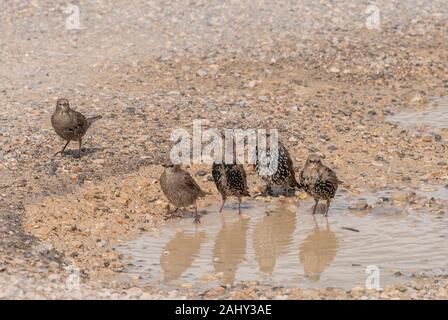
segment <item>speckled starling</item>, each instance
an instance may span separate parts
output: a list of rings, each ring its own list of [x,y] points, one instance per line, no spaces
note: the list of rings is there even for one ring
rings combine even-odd
[[[238,198],[239,206],[239,214],[241,214],[241,198],[245,196],[250,197],[247,184],[246,173],[242,164],[238,164],[237,165],[235,161],[233,164],[229,164],[221,163],[222,164],[213,163],[212,168],[212,175],[216,186],[222,197],[222,204],[220,210],[221,213],[226,201],[227,197],[233,196]]]
[[[180,165],[164,164],[163,166],[167,168],[162,174],[160,178],[160,185],[164,194],[171,204],[173,204],[176,208],[173,213],[174,214],[179,208],[186,207],[194,204],[195,210],[195,223],[200,223],[200,215],[198,214],[196,202],[198,198],[206,196],[208,193],[202,191],[200,187],[187,171],[181,169]]]
[[[266,146],[266,156],[269,161],[267,161],[266,166],[271,166],[277,162],[276,171],[270,172],[267,170],[269,174],[261,174],[260,165],[260,161],[258,151],[258,147],[256,148],[257,160],[255,164],[255,169],[258,174],[266,184],[265,193],[269,195],[279,195],[277,194],[289,195],[294,194],[296,188],[300,187],[296,180],[293,163],[288,151],[280,141],[278,141],[278,146],[277,150],[271,152],[270,146]]]
[[[52,125],[57,134],[63,139],[67,141],[63,149],[55,154],[54,157],[60,153],[63,154],[70,141],[78,141],[79,147],[78,155],[81,157],[81,153],[82,139],[85,134],[93,122],[103,117],[101,116],[87,118],[82,114],[70,108],[68,99],[62,98],[57,100],[55,112],[52,114],[51,121]]]
[[[327,217],[331,201],[334,197],[338,188],[338,185],[342,183],[337,177],[333,170],[323,164],[321,158],[315,154],[311,154],[308,158],[303,169],[300,171],[300,185],[315,201],[315,205],[313,209],[313,214],[315,214],[319,200],[326,200],[327,204],[325,214]]]

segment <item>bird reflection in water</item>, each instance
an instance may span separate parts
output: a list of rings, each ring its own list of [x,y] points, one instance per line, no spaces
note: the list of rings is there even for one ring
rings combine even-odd
[[[216,273],[223,272],[223,284],[231,284],[234,282],[236,273],[238,266],[242,261],[246,253],[246,246],[247,232],[249,228],[250,219],[239,217],[238,220],[230,222],[223,221],[222,227],[217,235],[214,246],[213,253],[214,268]]]
[[[198,255],[202,244],[206,238],[206,234],[204,231],[191,233],[188,233],[182,230],[177,232],[171,240],[166,245],[161,255],[160,264],[164,272],[164,281],[167,283],[179,279],[186,270],[191,267],[194,260]]]
[[[322,273],[332,262],[336,255],[338,247],[338,240],[335,233],[330,230],[330,226],[328,222],[328,218],[325,218],[326,222],[326,226],[325,230],[321,230],[314,215],[315,229],[305,238],[299,250],[299,258],[304,267],[304,271],[305,275],[310,281],[315,282],[319,281]]]
[[[261,271],[269,275],[272,275],[276,264],[277,259],[287,248],[293,242],[293,234],[296,227],[296,212],[289,209],[282,210],[280,208],[275,212],[266,216],[254,226],[253,237],[253,244],[255,255]]]

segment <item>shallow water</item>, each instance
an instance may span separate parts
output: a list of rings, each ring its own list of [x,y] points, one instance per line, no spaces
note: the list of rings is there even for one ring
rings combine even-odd
[[[401,282],[413,272],[446,267],[448,252],[448,219],[417,212],[391,206],[375,209],[378,214],[352,211],[347,208],[361,198],[349,199],[339,194],[330,210],[328,220],[321,213],[313,217],[311,211],[314,202],[310,200],[294,205],[277,201],[273,204],[254,200],[245,203],[244,215],[239,217],[236,208],[226,207],[222,215],[217,212],[218,206],[207,208],[208,214],[203,217],[201,225],[196,227],[190,218],[173,221],[164,226],[157,232],[149,232],[137,239],[119,247],[118,251],[134,258],[127,272],[133,276],[140,276],[142,285],[155,282],[162,285],[175,286],[190,284],[197,288],[206,288],[212,285],[232,283],[236,281],[253,280],[274,286],[296,286],[304,288],[333,287],[351,288],[365,285],[367,266],[374,265],[380,268],[380,286]],[[365,199],[370,203],[378,198],[370,196]],[[399,270],[403,276],[393,275]],[[320,206],[318,212],[325,208]]]
[[[398,113],[387,118],[387,121],[399,124],[406,127],[415,127],[420,125],[424,125],[428,126],[432,128],[448,128],[448,96],[435,98],[429,105],[429,106],[422,111],[416,111],[404,112]]]
[[[443,200],[448,200],[448,185],[446,186],[422,186],[418,189],[416,193],[421,196],[428,198],[433,198]]]

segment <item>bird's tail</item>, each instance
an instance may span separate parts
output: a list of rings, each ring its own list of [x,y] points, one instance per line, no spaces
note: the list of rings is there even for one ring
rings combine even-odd
[[[100,114],[99,116],[91,117],[87,119],[88,124],[89,126],[94,122],[102,118],[102,117]]]

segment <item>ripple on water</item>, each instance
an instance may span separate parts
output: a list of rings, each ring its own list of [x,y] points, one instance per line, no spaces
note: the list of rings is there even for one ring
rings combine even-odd
[[[194,226],[190,218],[170,222],[156,233],[149,232],[136,239],[118,247],[118,251],[132,256],[133,260],[127,271],[129,275],[141,277],[141,285],[154,282],[168,286],[176,286],[187,283],[204,289],[212,285],[232,283],[236,281],[254,280],[275,286],[297,286],[305,288],[334,287],[351,288],[365,285],[367,266],[374,265],[380,268],[381,286],[396,283],[404,279],[393,274],[399,270],[403,274],[445,267],[448,253],[448,244],[444,239],[448,235],[447,219],[419,213],[380,215],[370,214],[356,215],[347,208],[358,199],[348,199],[339,194],[334,202],[327,221],[321,214],[311,216],[313,201],[300,202],[297,206],[275,202],[274,206],[264,202],[251,200],[240,218],[235,208],[227,207],[221,217],[217,207],[206,208],[210,212],[202,218],[202,224]],[[344,229],[344,227],[358,229],[359,233]],[[390,211],[397,209],[390,205]],[[269,206],[269,216],[265,211]],[[382,210],[389,211],[387,206]]]

